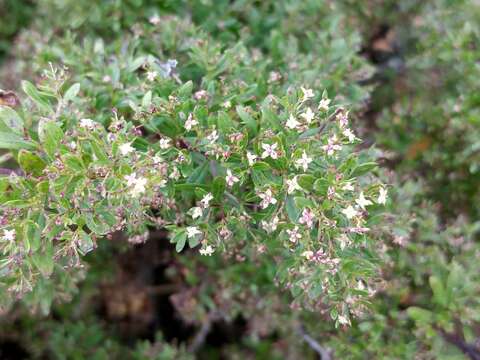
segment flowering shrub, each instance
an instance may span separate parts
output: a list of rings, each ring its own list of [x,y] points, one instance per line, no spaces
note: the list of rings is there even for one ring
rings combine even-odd
[[[326,94],[319,100],[311,89],[292,90],[280,97],[271,95],[254,107],[232,104],[231,99],[214,99],[206,89],[192,93],[192,82],[176,85],[173,80],[148,73],[145,93],[138,103],[131,102],[133,122],[128,122],[114,111],[107,128],[78,112],[80,85],[75,83],[66,90],[63,72],[53,68],[48,75],[51,84],[38,89],[24,81],[23,88],[38,109],[38,114],[27,120],[39,129],[24,139],[26,121],[11,108],[2,108],[5,139],[1,144],[4,148],[20,149],[17,159],[23,172],[1,179],[4,193],[2,197],[3,265],[7,292],[20,295],[32,289],[38,278],[51,276],[57,263],[69,267],[79,265],[79,257],[95,247],[98,238],[120,230],[130,233],[132,242],[144,242],[147,226],[168,228],[177,251],[182,251],[187,244],[203,255],[224,252],[247,258],[253,251],[279,256],[278,280],[291,289],[299,304],[318,305],[318,297],[339,321],[348,322],[349,313],[364,305],[363,297],[369,295],[368,282],[375,273],[374,249],[368,240],[369,225],[367,209],[374,213],[386,202],[386,188],[377,182],[372,184],[365,176],[376,164],[359,158],[352,145],[358,141],[348,123],[348,111],[331,103]],[[177,63],[169,61],[168,66],[174,67]]]

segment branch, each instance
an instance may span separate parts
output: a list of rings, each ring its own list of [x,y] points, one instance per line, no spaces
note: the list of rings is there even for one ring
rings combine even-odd
[[[220,317],[220,314],[216,311],[211,311],[207,316],[202,325],[200,329],[195,336],[188,350],[192,353],[196,353],[200,349],[204,343],[211,329],[212,323]]]
[[[329,351],[322,346],[314,339],[307,333],[302,325],[301,324],[298,328],[299,333],[302,337],[305,342],[321,357],[321,360],[330,360],[332,359]]]

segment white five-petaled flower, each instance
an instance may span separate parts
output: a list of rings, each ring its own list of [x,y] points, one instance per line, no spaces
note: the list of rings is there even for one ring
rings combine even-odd
[[[341,188],[345,191],[353,191],[354,189],[354,188],[351,182],[346,182],[348,183],[345,183],[343,187]]]
[[[298,168],[302,167],[304,171],[307,171],[309,164],[314,160],[308,156],[304,150],[301,158],[296,160],[295,163],[296,167]]]
[[[261,221],[262,228],[268,233],[270,233],[274,232],[277,228],[279,223],[279,219],[278,216],[275,216],[270,222],[266,221]]]
[[[328,140],[328,141],[327,145],[322,146],[322,149],[326,151],[328,156],[332,156],[335,152],[342,149],[342,147],[338,142],[337,136],[334,133]]]
[[[349,325],[351,324],[349,319],[347,319],[349,318],[343,315],[339,315],[338,318],[338,322],[342,325]]]
[[[274,198],[272,193],[271,189],[267,189],[264,193],[259,193],[258,195],[262,200],[260,204],[262,208],[262,209],[266,209],[270,204],[274,205],[277,203],[277,199]]]
[[[207,193],[200,201],[201,207],[206,209],[207,207],[208,209],[211,200],[213,200],[213,195],[211,193]]]
[[[153,82],[156,78],[158,75],[159,74],[155,71],[148,71],[146,75],[148,81]]]
[[[201,207],[195,207],[191,209],[191,215],[193,219],[196,219],[202,216],[203,215],[203,211]]]
[[[286,180],[287,188],[287,193],[290,194],[298,190],[300,190],[302,189],[299,185],[297,181],[297,176],[296,176],[292,179],[288,179]]]
[[[303,255],[307,260],[311,260],[312,259],[314,255],[313,251],[305,251],[302,253],[302,257]]]
[[[184,125],[185,129],[187,129],[189,132],[194,126],[198,125],[198,121],[195,119],[194,119],[192,114],[190,113]]]
[[[356,204],[358,204],[358,206],[364,210],[366,206],[372,205],[372,202],[364,197],[364,193],[362,192],[361,192],[358,199],[355,200]]]
[[[278,153],[276,149],[277,149],[278,145],[277,143],[269,144],[264,143],[261,145],[263,150],[264,150],[261,156],[263,158],[271,157],[273,159],[277,159],[278,157]]]
[[[194,226],[190,226],[186,228],[187,236],[188,238],[192,238],[198,235],[201,235],[202,233],[199,229],[198,227]]]
[[[343,135],[348,138],[348,139],[351,144],[355,139],[356,137],[352,130],[349,128],[345,128],[343,131]]]
[[[94,128],[95,127],[95,123],[92,119],[84,118],[80,120],[80,126],[84,128],[90,129],[90,130]]]
[[[342,128],[346,128],[348,125],[348,118],[349,112],[347,111],[342,111],[338,113],[336,117],[339,122],[340,127]]]
[[[306,111],[300,115],[303,119],[304,118],[307,123],[310,124],[314,118],[315,114],[314,113],[311,109],[310,107],[307,107]]]
[[[131,143],[126,143],[119,146],[119,149],[122,155],[127,155],[132,152],[136,149],[131,146]]]
[[[231,187],[232,186],[236,183],[240,181],[239,178],[234,175],[233,174],[230,169],[227,169],[226,181],[227,185]]]
[[[158,165],[162,163],[164,159],[160,156],[159,155],[155,155],[152,160],[154,161],[152,162],[156,165]]]
[[[4,230],[3,239],[3,240],[10,241],[14,241],[16,236],[16,232],[15,229],[10,229],[12,230]]]
[[[218,140],[219,136],[217,130],[213,130],[211,134],[206,138],[209,143],[212,144],[216,142]]]
[[[169,175],[169,178],[176,180],[178,180],[179,179],[181,175],[177,167],[175,165],[172,169],[172,171]]]
[[[354,209],[350,204],[345,210],[344,208],[341,212],[348,218],[346,219],[351,219],[356,216],[358,215],[358,211]]]
[[[157,25],[159,24],[161,20],[159,16],[157,15],[159,14],[156,14],[154,15],[149,18],[149,22],[153,25]]]
[[[379,195],[377,201],[377,203],[385,205],[384,204],[386,203],[387,199],[387,191],[386,189],[382,187],[379,191]]]
[[[301,125],[300,124],[291,113],[286,123],[285,124],[287,128],[292,129],[299,129],[297,128]]]
[[[308,88],[301,87],[303,94],[302,102],[304,102],[314,97],[314,93],[312,89],[306,89]]]
[[[250,152],[247,152],[247,158],[249,166],[250,166],[254,165],[255,161],[256,161],[257,157],[256,155]]]
[[[204,256],[211,256],[214,252],[215,251],[213,247],[210,245],[205,246],[207,247],[202,247],[199,251],[200,254]]]
[[[310,210],[307,208],[306,208],[302,211],[302,215],[299,220],[299,223],[305,225],[309,228],[311,228],[313,227],[314,217],[314,213]]]
[[[295,243],[302,238],[302,236],[299,232],[299,230],[298,226],[295,226],[295,228],[291,230],[287,229],[286,231],[289,236],[289,241],[293,243]]]
[[[324,111],[328,111],[330,102],[331,102],[331,99],[326,98],[322,98],[319,103],[318,110]]]
[[[160,148],[163,149],[167,149],[171,146],[170,141],[171,143],[171,139],[165,138],[161,138],[159,142]]]
[[[127,175],[124,177],[127,181],[127,185],[131,187],[130,193],[134,196],[137,196],[142,193],[146,190],[147,179],[142,177],[137,177],[135,173],[131,173],[133,174]]]

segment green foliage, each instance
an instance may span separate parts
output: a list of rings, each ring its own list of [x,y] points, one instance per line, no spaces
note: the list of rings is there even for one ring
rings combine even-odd
[[[308,333],[336,358],[423,359],[464,359],[468,350],[478,354],[479,278],[476,269],[478,253],[478,70],[479,10],[474,1],[261,1],[245,0],[195,1],[115,0],[101,1],[45,0],[36,4],[32,26],[20,34],[12,52],[16,59],[0,77],[21,93],[22,106],[0,106],[0,162],[7,162],[0,178],[0,304],[8,317],[17,297],[27,309],[46,315],[46,322],[21,314],[24,324],[11,326],[18,331],[31,330],[21,342],[35,357],[168,359],[179,358],[313,358],[315,352],[306,346]],[[164,280],[181,284],[168,299],[180,321],[195,328],[199,333],[219,323],[231,324],[243,318],[247,329],[232,342],[216,348],[202,338],[203,349],[195,349],[196,336],[181,344],[159,336],[127,343],[92,311],[91,288],[112,280],[111,263],[125,248],[109,240],[122,233],[135,250],[149,237],[167,246],[153,236],[155,229],[167,230],[170,243]],[[377,142],[378,148],[363,145],[350,128],[354,124],[361,136]],[[49,341],[34,338],[41,332]],[[85,304],[76,313],[74,304]]]

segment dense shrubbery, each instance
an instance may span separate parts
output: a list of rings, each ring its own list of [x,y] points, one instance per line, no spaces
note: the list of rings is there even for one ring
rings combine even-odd
[[[5,341],[15,341],[34,357],[167,359],[182,358],[313,358],[315,351],[324,358],[439,359],[478,358],[479,275],[475,265],[478,254],[478,106],[475,83],[478,71],[478,8],[473,1],[352,2],[348,1],[165,1],[143,0],[91,2],[47,0],[36,5],[33,23],[17,37],[8,69],[0,72],[3,90],[16,90],[0,108],[0,147],[7,150],[0,179],[1,293]],[[364,144],[356,135],[377,142],[377,148]],[[25,310],[39,311],[44,315],[28,316]]]

